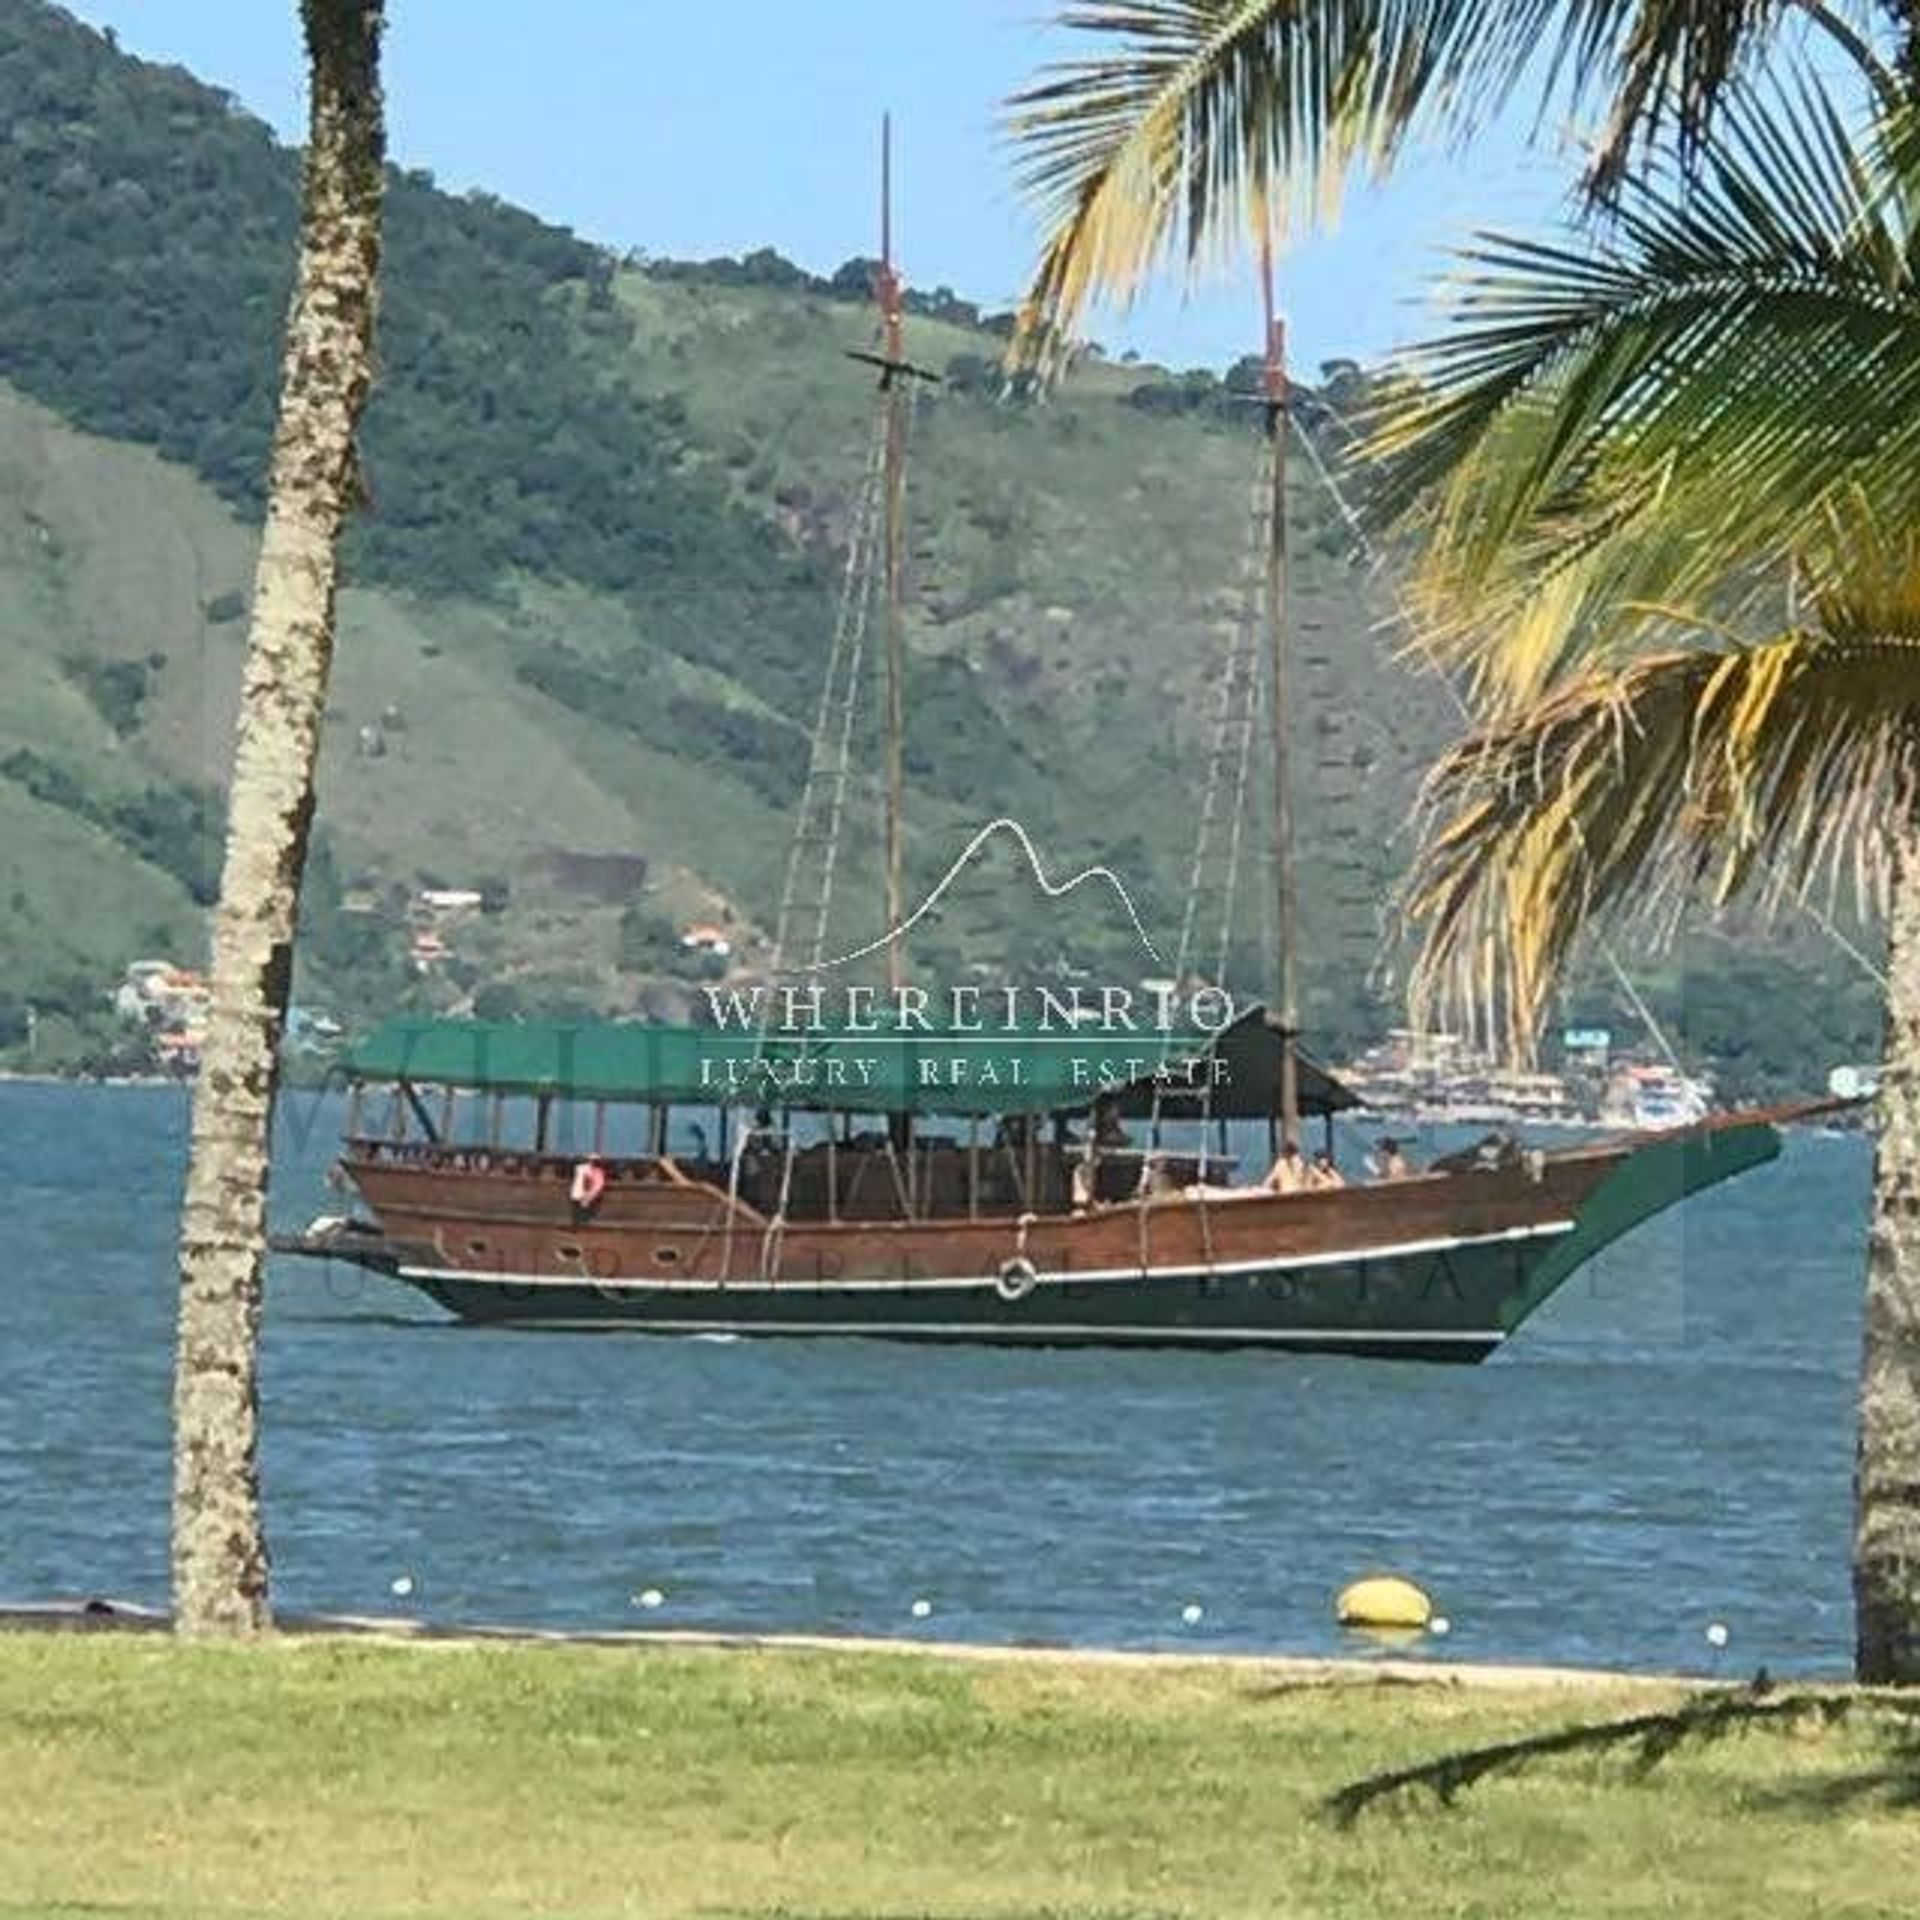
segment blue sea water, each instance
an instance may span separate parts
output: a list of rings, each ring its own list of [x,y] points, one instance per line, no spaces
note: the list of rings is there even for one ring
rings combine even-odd
[[[921,1349],[855,1341],[756,1343],[524,1334],[458,1328],[392,1282],[282,1261],[270,1279],[264,1371],[265,1482],[278,1605],[289,1611],[407,1611],[440,1621],[838,1631],[1098,1645],[1353,1652],[1366,1646],[1332,1625],[1330,1596],[1359,1571],[1398,1568],[1428,1585],[1453,1629],[1423,1654],[1703,1670],[1841,1672],[1849,1659],[1848,1501],[1869,1155],[1861,1140],[1796,1137],[1781,1161],[1652,1222],[1581,1275],[1497,1359],[1476,1369],[1275,1356]],[[176,1090],[0,1085],[0,1599],[165,1598],[174,1238],[187,1103]],[[281,1122],[275,1215],[291,1225],[340,1202],[323,1187],[338,1109],[294,1095]],[[1703,1638],[1716,1619],[1731,1632],[1723,1654]]]

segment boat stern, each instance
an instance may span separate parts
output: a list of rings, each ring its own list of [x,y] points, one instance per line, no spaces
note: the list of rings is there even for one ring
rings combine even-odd
[[[268,1237],[270,1252],[323,1261],[340,1261],[389,1276],[397,1276],[402,1260],[419,1255],[420,1250],[389,1239],[375,1222],[355,1217],[324,1215],[316,1217],[306,1228],[293,1232],[275,1232]]]

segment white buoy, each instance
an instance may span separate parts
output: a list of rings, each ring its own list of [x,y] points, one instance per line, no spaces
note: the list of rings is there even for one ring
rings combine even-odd
[[[1709,1644],[1718,1649],[1724,1649],[1730,1640],[1729,1628],[1723,1623],[1717,1620],[1709,1623],[1705,1629],[1705,1637]]]
[[[1450,1633],[1452,1623],[1445,1615],[1436,1615],[1430,1620],[1428,1630],[1433,1636],[1443,1637]]]
[[[632,1596],[632,1604],[644,1609],[651,1610],[657,1609],[664,1604],[664,1592],[656,1587],[648,1587]]]
[[[1182,1609],[1181,1618],[1184,1624],[1191,1627],[1200,1623],[1204,1616],[1204,1611],[1201,1605],[1197,1603],[1189,1603]]]
[[[406,1598],[413,1593],[415,1583],[410,1575],[403,1574],[394,1578],[390,1584],[390,1591],[395,1597]]]
[[[932,1613],[933,1609],[931,1601],[923,1597],[914,1599],[909,1610],[914,1619],[927,1619]]]

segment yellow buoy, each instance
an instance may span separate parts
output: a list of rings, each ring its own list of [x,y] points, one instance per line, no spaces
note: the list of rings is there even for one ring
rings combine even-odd
[[[1432,1620],[1433,1610],[1429,1596],[1414,1583],[1398,1576],[1380,1575],[1363,1578],[1352,1583],[1340,1592],[1336,1601],[1336,1618],[1342,1626],[1381,1628],[1422,1629]]]

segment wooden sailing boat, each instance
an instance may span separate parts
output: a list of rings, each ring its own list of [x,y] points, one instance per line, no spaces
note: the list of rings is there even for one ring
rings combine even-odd
[[[1778,1153],[1777,1114],[1749,1112],[1543,1155],[1508,1143],[1382,1183],[1296,1191],[1221,1183],[1227,1122],[1261,1120],[1279,1149],[1298,1149],[1306,1118],[1332,1125],[1355,1098],[1300,1050],[1286,691],[1286,497],[1288,410],[1284,341],[1267,262],[1266,476],[1259,621],[1273,767],[1272,865],[1277,938],[1275,1003],[1206,1028],[1158,1020],[1088,1028],[1064,995],[1041,992],[1025,1015],[986,1032],[978,1008],[936,1025],[908,976],[903,861],[905,435],[915,369],[905,355],[883,139],[879,349],[874,453],[850,537],[849,581],[877,548],[886,646],[884,860],[889,1020],[758,1020],[732,1028],[393,1021],[346,1055],[350,1115],[340,1170],[368,1214],[320,1221],[282,1246],[390,1273],[466,1319],[519,1326],[1047,1344],[1250,1346],[1444,1360],[1483,1358],[1592,1254],[1654,1212]],[[820,978],[867,612],[850,594],[836,628],[775,939],[775,963]],[[1253,654],[1228,674],[1222,725],[1253,727]],[[712,1113],[715,1131],[669,1151],[690,1110]]]

